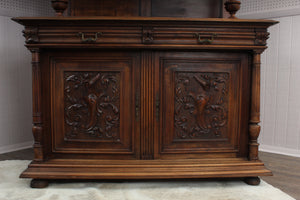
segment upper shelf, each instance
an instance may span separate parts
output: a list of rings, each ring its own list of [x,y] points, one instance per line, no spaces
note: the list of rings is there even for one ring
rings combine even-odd
[[[144,16],[151,17],[168,17],[201,18],[221,18],[226,16],[224,6],[229,13],[231,18],[235,18],[235,13],[240,9],[240,1],[234,0],[213,0],[121,0],[123,1],[117,0],[52,0],[52,6],[56,11],[56,16],[107,16],[130,17]],[[65,13],[63,12],[69,10]]]
[[[99,17],[95,17],[21,17],[13,18],[13,20],[23,25],[40,25],[44,24],[51,25],[51,24],[56,25],[69,25],[80,24],[84,25],[101,23],[105,22],[112,23],[120,23],[125,20],[127,24],[130,23],[136,24],[137,23],[143,24],[144,23],[148,24],[150,22],[157,22],[161,24],[166,23],[166,25],[171,24],[185,23],[183,24],[191,23],[195,25],[204,24],[234,24],[238,25],[239,24],[247,24],[249,25],[253,23],[256,27],[260,25],[265,26],[263,27],[268,27],[279,22],[272,20],[243,19],[219,18],[187,18],[165,17]]]

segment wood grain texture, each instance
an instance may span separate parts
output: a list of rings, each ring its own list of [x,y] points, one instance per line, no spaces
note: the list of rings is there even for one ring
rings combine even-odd
[[[300,173],[298,169],[300,168],[300,160],[299,158],[282,155],[262,152],[259,152],[259,156],[268,168],[273,172],[274,176],[266,176],[262,177],[262,179],[275,187],[277,187],[283,191],[296,199],[300,197],[300,193],[298,189],[300,186]],[[4,154],[0,154],[0,160],[30,160],[34,158],[33,149],[22,150],[8,153]]]
[[[141,75],[141,131],[141,158],[146,160],[153,159],[153,155],[154,149],[153,151],[154,137],[154,110],[154,87],[153,68],[153,64],[152,60],[153,60],[152,52],[151,51],[147,52],[142,52]]]
[[[44,89],[41,98],[43,104],[38,107],[45,115],[40,121],[47,127],[42,138],[45,142],[45,161],[39,162],[33,161],[21,175],[22,178],[33,178],[38,180],[51,179],[142,179],[191,178],[245,177],[267,176],[272,174],[257,157],[257,138],[259,134],[259,87],[260,53],[266,48],[267,28],[277,22],[268,20],[246,20],[158,18],[86,17],[64,18],[16,18],[15,20],[25,25],[25,35],[28,49],[43,49],[40,56],[41,76],[35,87]]]
[[[125,0],[121,1],[113,0],[70,0],[70,16],[121,16],[125,17],[134,16],[141,16],[164,17],[189,17],[206,18],[215,18],[222,17],[222,0],[202,0],[201,2],[196,0],[171,0],[167,1],[149,0]]]
[[[33,123],[32,130],[34,138],[34,148],[35,156],[34,160],[39,161],[44,161],[43,142],[44,138],[42,137],[43,133],[42,104],[42,93],[41,88],[42,84],[42,80],[40,61],[40,54],[39,49],[31,49],[32,55],[32,84],[33,88],[32,92],[33,112]]]
[[[139,16],[140,12],[140,9],[139,0],[121,0],[123,1],[115,0],[84,0],[86,1],[78,0],[70,0],[70,15],[73,16]]]

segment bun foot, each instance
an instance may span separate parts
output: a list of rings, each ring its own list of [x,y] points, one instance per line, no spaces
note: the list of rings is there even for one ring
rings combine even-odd
[[[258,177],[246,177],[244,180],[244,181],[246,184],[255,186],[260,184],[260,178]]]
[[[44,188],[48,187],[49,183],[49,181],[47,180],[37,179],[33,179],[31,182],[30,186],[32,187],[30,188]]]

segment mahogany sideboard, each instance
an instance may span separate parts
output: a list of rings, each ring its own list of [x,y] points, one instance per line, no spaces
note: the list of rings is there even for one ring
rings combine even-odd
[[[277,22],[270,20],[244,20],[235,18],[235,8],[227,8],[231,13],[230,18],[206,18],[174,17],[170,11],[170,17],[144,16],[131,7],[130,15],[115,11],[104,17],[101,11],[83,13],[85,9],[69,9],[70,16],[62,16],[65,0],[51,1],[61,5],[56,5],[57,17],[14,18],[15,21],[25,26],[24,35],[27,47],[32,53],[33,107],[34,159],[26,170],[21,174],[21,178],[32,178],[31,186],[37,188],[46,187],[50,179],[157,179],[242,177],[248,184],[259,185],[259,176],[267,176],[272,174],[258,158],[258,143],[260,115],[260,55],[265,49],[268,36],[267,28]],[[157,7],[152,13],[163,14]],[[72,0],[71,7],[76,5],[77,0]]]

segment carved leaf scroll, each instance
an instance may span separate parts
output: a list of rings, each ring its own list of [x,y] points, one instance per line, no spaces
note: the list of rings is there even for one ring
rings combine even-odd
[[[120,121],[120,84],[120,73],[114,72],[65,72],[64,77],[64,97],[65,119],[65,137],[68,139],[91,139],[120,141],[119,129]]]
[[[223,138],[227,136],[225,135],[228,122],[228,104],[229,98],[228,94],[229,86],[229,73],[204,73],[200,72],[196,73],[184,72],[177,72],[175,76],[175,85],[176,83],[175,92],[175,139],[208,139]]]

